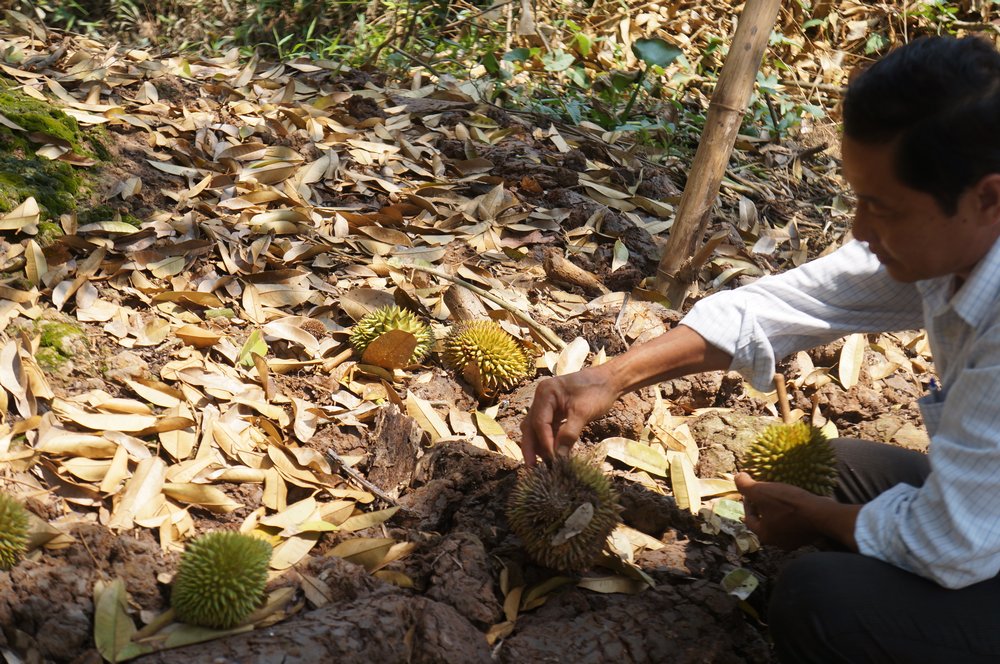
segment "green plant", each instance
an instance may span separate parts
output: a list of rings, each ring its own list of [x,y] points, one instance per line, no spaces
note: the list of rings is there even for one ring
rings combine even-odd
[[[635,82],[632,94],[622,114],[622,120],[627,121],[646,74],[653,67],[665,67],[679,57],[682,53],[680,49],[659,38],[637,39],[632,46],[632,50],[636,57],[646,64],[646,67],[641,68]]]

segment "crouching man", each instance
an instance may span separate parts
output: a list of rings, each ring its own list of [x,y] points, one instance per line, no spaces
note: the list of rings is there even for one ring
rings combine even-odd
[[[931,441],[929,456],[869,441],[835,440],[841,479],[833,499],[819,497],[790,485],[754,481],[744,473],[735,478],[745,503],[748,525],[764,542],[790,548],[824,537],[837,541],[845,550],[805,554],[788,565],[775,582],[768,619],[781,662],[907,663],[999,662],[1000,654],[1000,266],[1000,53],[979,39],[926,38],[899,48],[852,79],[844,99],[843,174],[857,196],[852,241],[833,253],[797,268],[700,301],[675,329],[600,366],[541,382],[523,425],[522,449],[529,465],[572,445],[588,422],[603,415],[626,392],[697,371],[738,370],[758,389],[769,390],[776,359],[854,333],[927,328],[940,385],[918,401]]]

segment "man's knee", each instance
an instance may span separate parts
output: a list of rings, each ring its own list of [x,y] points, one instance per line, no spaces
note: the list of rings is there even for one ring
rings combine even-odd
[[[828,564],[823,553],[804,554],[785,566],[777,578],[771,595],[768,613],[770,628],[775,637],[786,634],[797,634],[808,631],[812,613],[816,608],[818,598],[814,592],[821,589],[821,580],[828,571]]]
[[[842,644],[832,643],[829,635],[850,628],[839,623],[854,613],[844,604],[851,592],[844,586],[847,581],[841,574],[858,554],[834,552],[818,552],[804,555],[787,564],[778,577],[772,592],[768,614],[769,626],[780,660],[785,663],[831,662],[846,661],[838,653]]]

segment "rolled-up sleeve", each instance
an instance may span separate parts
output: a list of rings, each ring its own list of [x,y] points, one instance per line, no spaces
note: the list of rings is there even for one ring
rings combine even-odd
[[[894,281],[862,242],[852,241],[837,251],[782,274],[765,277],[747,286],[714,294],[697,303],[681,323],[695,330],[709,343],[733,355],[731,370],[738,371],[758,390],[770,390],[776,361],[794,352],[830,342],[853,332],[876,332],[923,327],[923,315],[920,295],[915,285]]]

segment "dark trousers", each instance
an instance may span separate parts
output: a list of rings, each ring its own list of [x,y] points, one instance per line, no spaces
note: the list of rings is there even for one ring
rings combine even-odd
[[[1000,663],[1000,577],[954,591],[878,560],[850,552],[823,551],[802,555],[787,566],[777,578],[769,608],[769,623],[780,661],[784,664],[840,663],[847,664]],[[841,438],[834,442],[840,465],[840,484],[834,497],[845,503],[862,504],[901,481],[919,487],[930,470],[925,455],[889,445]]]

